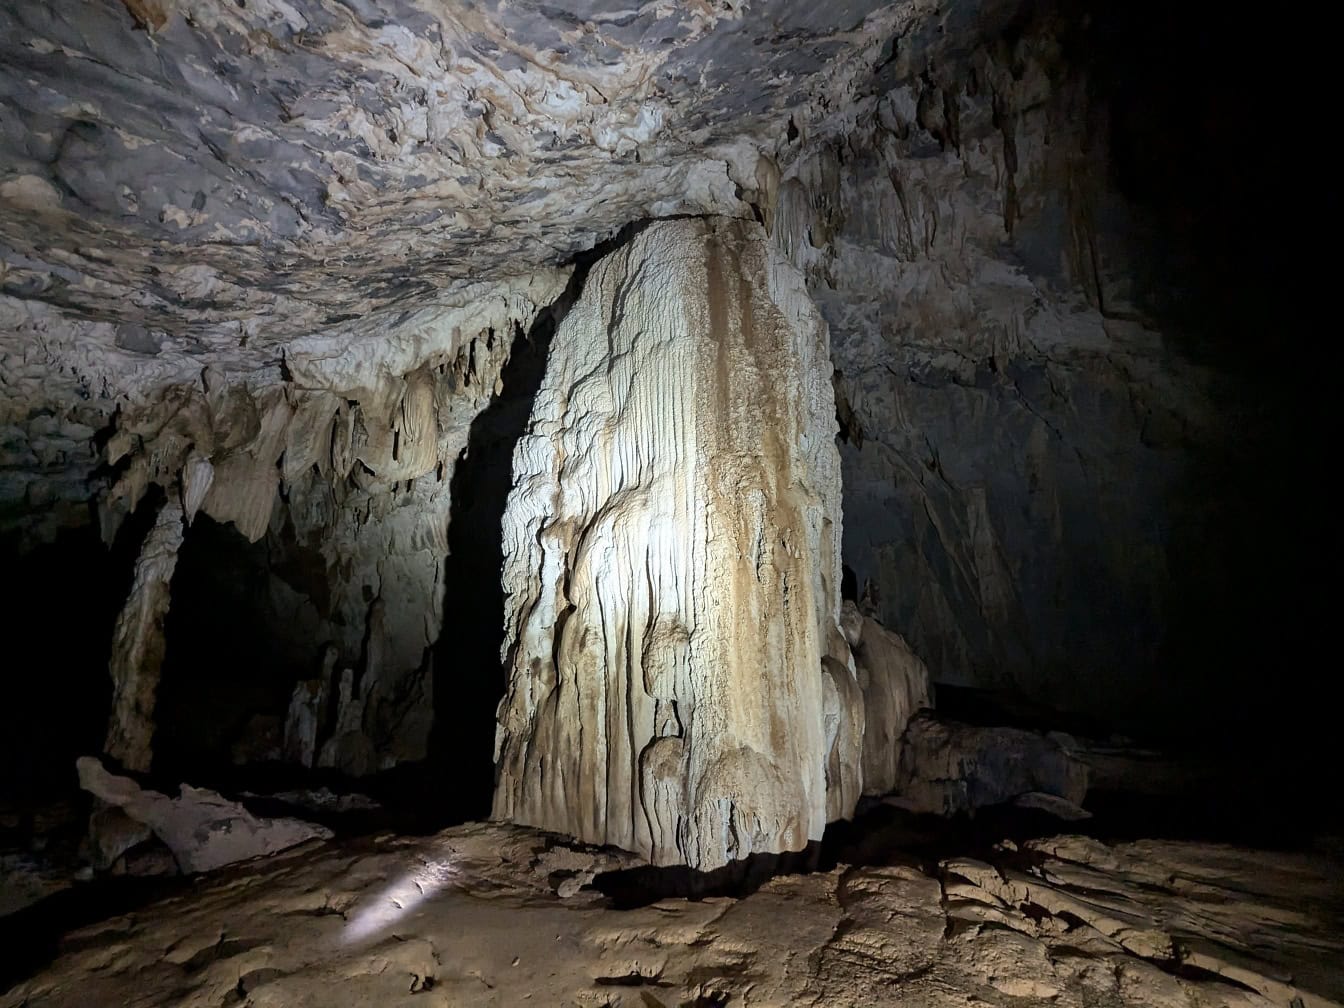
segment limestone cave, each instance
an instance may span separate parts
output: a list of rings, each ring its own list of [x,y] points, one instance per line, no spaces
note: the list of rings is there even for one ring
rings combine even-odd
[[[922,1008],[1344,1008],[1344,830],[1329,656],[1337,530],[1326,463],[1333,456],[1326,275],[1339,187],[1315,176],[1329,57],[1322,42],[1231,10],[1144,0],[658,0],[7,0],[0,8],[0,557],[6,581],[0,704],[0,1008],[460,1006],[918,1006]]]

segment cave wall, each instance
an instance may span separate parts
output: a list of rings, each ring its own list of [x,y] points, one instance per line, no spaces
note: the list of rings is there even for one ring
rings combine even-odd
[[[263,629],[288,661],[292,681],[323,674],[332,697],[349,669],[346,709],[322,727],[320,763],[359,776],[426,756],[433,719],[433,651],[443,620],[443,568],[450,517],[453,468],[466,446],[471,423],[496,393],[516,327],[526,325],[562,291],[569,272],[558,270],[480,291],[481,297],[460,307],[424,309],[380,330],[367,321],[364,340],[329,333],[290,343],[279,369],[235,381],[208,367],[198,382],[177,384],[119,411],[105,452],[116,478],[99,503],[108,536],[154,486],[166,488],[190,520],[198,513],[235,527],[242,540],[267,544],[249,563],[265,589],[238,613],[238,624]],[[170,666],[190,676],[196,649],[231,650],[199,618],[169,643]],[[239,603],[228,591],[214,593],[219,602]],[[202,663],[218,667],[218,653]]]
[[[796,273],[774,252],[758,224],[714,218],[653,223],[592,268],[581,297],[557,330],[531,419],[514,456],[514,484],[504,516],[507,692],[499,710],[495,816],[637,851],[654,863],[713,869],[755,853],[797,850],[820,837],[827,820],[851,813],[861,785],[858,752],[863,733],[862,698],[839,626],[840,485],[825,330]],[[828,805],[828,789],[845,797]]]
[[[939,683],[1017,691],[1047,706],[1122,717],[1163,702],[1173,676],[1169,645],[1190,572],[1208,552],[1198,530],[1236,488],[1223,464],[1232,381],[1196,359],[1167,320],[1174,279],[1154,269],[1160,220],[1116,184],[1106,97],[1088,81],[1089,54],[1067,48],[1077,24],[1047,17],[1020,23],[977,45],[931,53],[898,44],[846,134],[803,137],[779,184],[773,239],[807,275],[809,290],[831,327],[845,491],[845,563],[856,572],[866,609],[905,635]]]

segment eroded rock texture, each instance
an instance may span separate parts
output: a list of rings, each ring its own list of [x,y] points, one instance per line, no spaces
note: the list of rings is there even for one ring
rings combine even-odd
[[[828,753],[859,693],[838,624],[840,486],[825,330],[795,272],[772,250],[758,224],[711,219],[655,223],[592,268],[581,297],[557,331],[532,417],[514,458],[515,487],[505,512],[506,659],[512,676],[499,715],[495,816],[637,851],[654,862],[712,869],[755,852],[796,850],[820,836],[827,821],[827,787],[857,789],[856,750],[828,781]]]
[[[136,565],[133,586],[114,630],[110,671],[113,682],[113,706],[105,745],[106,751],[130,770],[149,771],[152,759],[155,697],[165,649],[164,622],[171,601],[171,581],[184,531],[182,506],[172,499],[163,504],[142,546]]]

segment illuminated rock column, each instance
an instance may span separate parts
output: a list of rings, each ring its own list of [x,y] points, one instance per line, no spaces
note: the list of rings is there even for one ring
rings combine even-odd
[[[723,219],[655,223],[592,268],[581,297],[558,329],[532,416],[514,458],[514,486],[504,517],[507,693],[499,708],[495,817],[636,851],[653,862],[711,869],[754,853],[798,850],[822,835],[832,791],[831,818],[858,793],[862,710],[851,659],[837,628],[839,597],[840,480],[827,334],[796,271],[778,256],[757,224]],[[860,706],[837,717],[837,696]]]
[[[155,699],[165,651],[164,623],[170,606],[170,586],[184,534],[184,517],[181,503],[171,495],[161,508],[142,545],[135,569],[132,587],[115,626],[109,668],[113,684],[113,699],[105,749],[127,769],[146,772],[151,768]]]

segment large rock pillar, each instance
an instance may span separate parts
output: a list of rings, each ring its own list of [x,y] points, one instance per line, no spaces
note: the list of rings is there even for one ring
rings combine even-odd
[[[656,222],[592,268],[582,295],[555,334],[544,381],[514,459],[515,484],[504,515],[507,693],[499,709],[495,817],[634,850],[656,864],[684,864],[708,870],[754,853],[797,850],[820,837],[827,821],[827,787],[858,795],[858,765],[831,768],[825,675],[854,676],[838,629],[841,492],[827,331],[796,272],[771,248],[758,224],[721,219]]]
[[[170,604],[170,585],[184,533],[184,510],[175,495],[170,495],[146,536],[136,564],[132,588],[116,623],[109,667],[114,686],[112,709],[105,746],[106,752],[130,770],[149,771],[151,762],[155,698],[165,651],[164,623]]]

